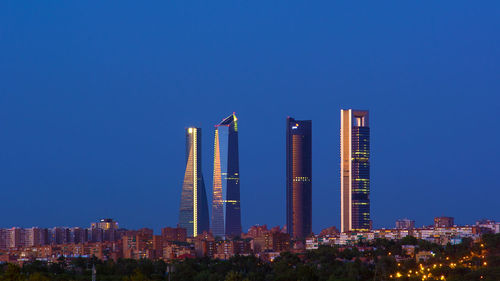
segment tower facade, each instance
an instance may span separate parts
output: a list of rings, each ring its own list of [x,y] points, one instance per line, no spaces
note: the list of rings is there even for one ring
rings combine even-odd
[[[341,232],[356,231],[367,231],[371,229],[370,210],[370,201],[369,197],[370,191],[370,139],[369,116],[368,111],[347,109],[348,110],[341,110],[341,138],[340,142],[341,150],[341,162],[340,164],[341,170]]]
[[[204,231],[209,231],[209,218],[206,191],[202,173],[201,144],[201,129],[199,128],[189,127],[191,128],[186,128],[186,167],[182,189],[179,219],[179,225],[187,230],[187,235],[191,237],[195,237]]]
[[[213,193],[211,229],[213,235],[222,237],[231,236],[241,236],[241,230],[240,188],[239,165],[238,138],[238,129],[237,118],[234,113],[215,126],[214,159],[213,186]]]
[[[288,117],[286,124],[287,129],[286,134],[286,215],[287,231],[290,236],[296,239],[303,239],[312,233],[312,122],[309,120],[298,120]]]

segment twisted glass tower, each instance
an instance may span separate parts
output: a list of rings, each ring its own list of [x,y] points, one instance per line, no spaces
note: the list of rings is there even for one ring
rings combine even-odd
[[[369,197],[370,189],[370,137],[369,118],[368,111],[347,109],[349,110],[341,110],[341,153],[341,230],[342,232],[357,231],[367,231],[371,229],[370,210],[370,201]]]
[[[312,233],[312,122],[309,120],[298,120],[288,117],[287,120],[286,145],[286,221],[288,234],[295,239],[304,239]]]
[[[214,159],[213,192],[211,230],[213,235],[223,238],[229,236],[233,237],[241,235],[240,189],[239,166],[238,141],[238,130],[237,119],[234,113],[215,126]]]
[[[195,237],[204,231],[209,231],[209,219],[207,199],[204,181],[202,173],[201,158],[201,129],[199,128],[190,127],[186,129],[186,167],[182,189],[180,209],[179,220],[179,225],[187,230],[187,235],[191,237]]]

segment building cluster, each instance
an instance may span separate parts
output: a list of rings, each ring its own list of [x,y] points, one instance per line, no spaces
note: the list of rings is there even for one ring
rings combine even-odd
[[[167,261],[192,257],[204,257],[227,259],[235,255],[254,255],[270,262],[283,251],[299,252],[317,248],[321,245],[332,245],[350,246],[380,238],[394,240],[409,236],[441,244],[458,244],[464,238],[478,239],[482,233],[500,233],[500,223],[487,220],[478,221],[474,226],[455,226],[453,217],[436,217],[432,226],[416,228],[414,221],[406,218],[397,221],[394,229],[373,229],[370,214],[370,133],[368,110],[341,110],[340,151],[340,174],[341,224],[340,231],[334,227],[326,228],[318,235],[312,234],[312,122],[308,120],[297,120],[288,116],[286,123],[286,223],[284,227],[252,226],[247,233],[242,233],[240,201],[240,180],[238,142],[238,119],[234,113],[215,126],[212,195],[211,207],[207,199],[207,191],[202,171],[202,159],[201,128],[192,127],[186,128],[186,152],[184,181],[182,187],[178,228],[163,227],[160,235],[155,235],[152,229],[127,230],[119,228],[118,223],[111,219],[103,219],[87,228],[74,227],[36,228],[20,228],[0,229],[0,261],[20,263],[31,260],[54,261],[62,256],[67,258],[95,256],[102,260],[123,258],[134,259],[161,259]]]
[[[397,221],[395,229],[379,229],[357,232],[340,232],[334,227],[325,228],[319,235],[310,234],[305,240],[297,240],[290,236],[287,230],[278,226],[268,229],[266,225],[258,225],[250,227],[247,232],[235,237],[223,239],[205,231],[195,237],[189,236],[187,230],[181,227],[164,227],[159,235],[155,235],[152,229],[144,228],[137,230],[120,229],[115,221],[108,218],[92,224],[90,228],[69,228],[57,227],[49,229],[35,228],[20,228],[0,229],[0,262],[22,263],[35,260],[55,262],[62,258],[94,257],[104,260],[116,260],[120,258],[133,259],[149,259],[169,261],[197,257],[206,257],[218,259],[228,259],[235,255],[254,255],[265,261],[272,261],[282,252],[289,251],[298,253],[319,248],[319,245],[345,247],[360,246],[360,242],[368,242],[378,239],[398,240],[410,236],[443,245],[461,243],[463,238],[479,239],[483,233],[500,233],[500,223],[488,220],[482,220],[471,226],[457,226],[453,224],[453,218],[441,217],[435,219],[435,225],[417,228],[405,218],[406,227],[401,225],[401,221]],[[424,253],[419,253],[417,258],[425,259]],[[416,251],[409,245],[405,251]]]
[[[95,257],[104,260],[123,258],[138,259],[146,258],[151,259],[163,259],[167,260],[194,256],[194,248],[187,242],[187,234],[185,229],[167,227],[162,229],[161,235],[154,235],[152,229],[145,228],[136,230],[119,229],[117,223],[110,219],[105,219],[92,224],[90,228],[72,227],[74,228],[58,227],[47,229],[34,227],[25,229],[21,228],[0,229],[0,262],[22,263],[27,261],[38,260],[52,262],[58,260],[61,256],[66,258],[87,257]]]
[[[224,239],[214,235],[210,232],[204,232],[200,233],[195,237],[189,237],[186,230],[182,228],[164,228],[161,235],[153,235],[152,230],[148,229],[142,229],[122,237],[122,246],[123,258],[142,259],[140,258],[159,259],[167,261],[196,257],[208,257],[218,259],[228,259],[236,255],[255,255],[265,260],[271,260],[282,252],[287,251],[291,249],[291,240],[288,234],[278,227],[270,229],[265,226],[254,226],[249,229],[248,233],[240,233],[240,236]]]
[[[116,260],[120,258],[131,259],[149,259],[169,261],[179,259],[199,257],[205,257],[227,259],[235,255],[256,255],[266,260],[271,260],[282,252],[290,249],[290,236],[277,227],[268,230],[266,226],[255,226],[250,228],[249,232],[232,239],[223,239],[216,237],[210,232],[203,232],[195,237],[190,237],[186,229],[179,227],[166,227],[161,230],[161,235],[155,235],[152,229],[144,228],[136,230],[119,229],[117,222],[107,219],[94,224],[89,228],[72,228],[58,227],[47,229],[33,227],[26,229],[20,228],[0,229],[0,262],[22,263],[35,260],[54,262],[62,258],[94,257],[104,260]]]
[[[179,226],[186,229],[189,237],[195,237],[204,232],[210,232],[217,237],[222,238],[239,236],[242,230],[241,223],[240,196],[239,161],[238,142],[238,124],[236,115],[234,113],[215,126],[214,157],[212,199],[212,212],[211,225],[209,218],[209,209],[204,177],[202,171],[202,132],[201,128],[192,127],[186,128],[186,159],[184,179],[182,188],[179,218]]]
[[[434,219],[434,225],[418,228],[414,228],[414,221],[406,219],[396,221],[396,227],[393,229],[376,229],[368,231],[358,232],[331,232],[327,234],[322,232],[320,235],[315,235],[311,236],[306,239],[306,249],[316,249],[321,245],[355,245],[361,242],[368,242],[377,239],[398,240],[403,238],[409,236],[435,243],[443,245],[449,244],[457,244],[461,243],[463,238],[470,238],[474,240],[480,239],[481,235],[487,233],[500,233],[500,222],[496,222],[488,220],[483,220],[479,221],[474,225],[459,226],[455,225],[453,217],[438,217]]]
[[[0,229],[0,249],[39,246],[55,244],[62,244],[95,242],[114,241],[119,237],[120,231],[118,228],[118,223],[110,219],[102,219],[101,221],[94,223],[88,228],[74,227],[70,228],[66,227],[42,228],[35,227],[29,228],[23,228],[15,227],[7,229]]]
[[[238,139],[238,120],[234,113],[215,126],[212,196],[212,216],[209,220],[209,209],[204,178],[202,172],[201,128],[192,127],[186,128],[186,162],[179,216],[179,225],[186,229],[189,237],[195,237],[204,232],[211,232],[215,237],[232,238],[239,236],[241,232],[240,186]],[[360,231],[369,231],[373,227],[370,215],[370,131],[368,110],[341,110],[340,154],[341,180],[341,232]],[[312,234],[312,120],[297,120],[289,116],[286,121],[286,231],[293,239],[302,240]]]

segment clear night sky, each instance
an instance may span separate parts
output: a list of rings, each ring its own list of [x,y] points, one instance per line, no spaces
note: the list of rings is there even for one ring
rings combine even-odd
[[[241,194],[243,230],[254,224],[281,225],[285,224],[285,121],[287,116],[313,120],[313,232],[332,225],[340,226],[339,148],[340,108],[370,109],[372,156],[371,162],[372,216],[374,227],[392,227],[396,219],[406,217],[415,219],[417,225],[430,224],[435,215],[455,216],[458,224],[472,223],[480,218],[500,219],[498,204],[500,196],[499,158],[500,60],[500,1],[353,1],[223,1],[116,1],[112,3],[61,1],[0,1],[0,149],[1,227],[62,226],[86,226],[100,217],[113,217],[126,228],[174,226],[178,221],[178,209],[185,162],[185,127],[193,125],[203,127],[203,170],[209,193],[212,183],[213,126],[235,110],[239,119]]]

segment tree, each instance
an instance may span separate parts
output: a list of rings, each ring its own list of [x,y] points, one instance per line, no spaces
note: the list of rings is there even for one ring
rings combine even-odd
[[[28,281],[49,281],[50,279],[42,274],[38,272],[35,273],[30,275],[28,279]]]
[[[21,271],[19,267],[13,264],[8,264],[7,268],[2,276],[1,275],[0,281],[21,281],[24,279],[22,275],[21,276]]]
[[[230,271],[226,276],[225,281],[243,281],[243,277],[241,273],[234,271]]]
[[[149,279],[137,268],[132,276],[130,276],[123,279],[126,281],[150,281],[150,279]]]
[[[303,281],[314,281],[318,280],[317,271],[312,267],[308,265],[300,265],[297,270],[297,279]]]
[[[395,259],[391,257],[384,256],[379,259],[376,264],[375,269],[375,275],[378,280],[386,280],[389,276],[391,274],[395,272],[397,267],[397,263]]]
[[[418,243],[418,239],[416,237],[409,235],[408,235],[401,239],[400,243],[403,245],[417,245]]]
[[[301,262],[297,255],[287,252],[283,252],[279,257],[275,259],[272,266],[275,276],[275,280],[287,280],[285,281],[297,280],[296,268]]]

